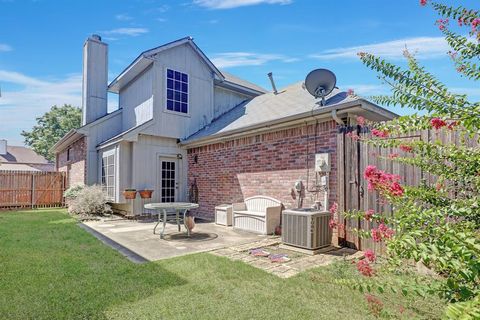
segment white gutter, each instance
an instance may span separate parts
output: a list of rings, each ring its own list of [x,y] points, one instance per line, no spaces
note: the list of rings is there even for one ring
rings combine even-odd
[[[333,109],[331,112],[332,119],[333,118],[336,122],[336,123],[342,126],[345,125],[345,124],[342,119],[338,117],[337,113],[337,109]]]

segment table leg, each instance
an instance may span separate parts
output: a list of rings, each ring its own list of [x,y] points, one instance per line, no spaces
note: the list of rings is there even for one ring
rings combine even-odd
[[[188,211],[186,208],[183,213],[183,222],[185,227],[187,231],[187,236],[190,237],[191,233],[190,234],[190,229],[187,227],[186,222],[186,215]]]
[[[180,221],[180,210],[176,209],[176,216],[177,222],[178,232],[182,231],[181,230]]]
[[[153,234],[155,234],[157,226],[159,225],[161,220],[159,219],[161,219],[161,215],[159,211],[158,214],[158,219],[156,224],[153,230]]]
[[[164,234],[166,226],[167,214],[167,210],[165,209],[163,209],[163,228],[161,232],[160,237],[162,239],[164,238]]]

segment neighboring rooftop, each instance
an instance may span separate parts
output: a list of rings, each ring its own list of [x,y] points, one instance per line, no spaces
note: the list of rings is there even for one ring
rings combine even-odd
[[[366,108],[364,111],[368,117],[373,120],[387,120],[396,117],[397,115],[389,111],[358,97],[350,96],[347,93],[335,88],[326,98],[326,106],[321,106],[320,99],[316,99],[305,90],[302,82],[298,82],[283,89],[278,91],[278,95],[271,92],[263,94],[241,104],[219,117],[210,124],[185,140],[181,144],[188,144],[195,141],[231,134],[241,131],[245,131],[257,126],[267,126],[276,122],[287,121],[295,117],[299,118],[324,112],[329,112],[334,109],[339,109],[361,105]]]
[[[42,156],[37,154],[36,152],[29,148],[21,146],[7,146],[7,154],[0,154],[0,162],[5,163],[10,163],[31,164],[50,164],[50,162]]]

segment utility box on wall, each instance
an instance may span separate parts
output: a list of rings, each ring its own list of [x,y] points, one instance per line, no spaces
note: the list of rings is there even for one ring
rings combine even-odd
[[[328,153],[318,153],[320,154],[315,154],[315,171],[318,172],[330,172],[331,168],[330,159],[330,154]]]

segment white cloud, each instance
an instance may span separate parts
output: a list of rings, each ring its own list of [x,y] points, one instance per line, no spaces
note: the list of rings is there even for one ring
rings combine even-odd
[[[266,63],[274,61],[289,62],[293,62],[298,60],[297,58],[293,58],[282,55],[276,54],[263,54],[247,52],[229,52],[225,53],[220,53],[213,56],[212,61],[217,67],[223,68],[245,66],[255,66],[262,65]]]
[[[12,47],[6,44],[4,44],[0,43],[0,52],[5,52],[14,50],[12,48]]]
[[[133,37],[148,33],[150,31],[146,28],[116,28],[118,29],[114,29],[106,31],[100,32],[108,36],[114,35],[127,36],[131,36]]]
[[[128,21],[133,19],[130,15],[126,14],[119,14],[115,15],[115,18],[120,21]]]
[[[193,3],[200,6],[212,9],[228,9],[240,7],[244,6],[248,6],[262,4],[277,4],[284,5],[292,3],[292,0],[194,0]]]
[[[380,43],[340,48],[331,49],[315,54],[310,55],[310,57],[323,60],[344,59],[358,59],[357,54],[359,52],[364,52],[371,53],[384,58],[395,59],[399,59],[403,57],[403,52],[406,48],[418,58],[423,59],[434,58],[444,56],[449,49],[449,46],[443,37],[414,37],[384,42]]]
[[[71,104],[77,106],[81,106],[81,96],[82,78],[80,74],[67,75],[64,79],[48,80],[39,79],[13,71],[0,70],[0,77],[2,85],[2,95],[0,98],[0,138],[5,138],[16,144],[22,144],[23,139],[20,135],[21,130],[30,130],[35,123],[35,118],[41,115],[47,111],[54,105]],[[12,84],[20,89],[12,90],[7,89],[6,84]]]

